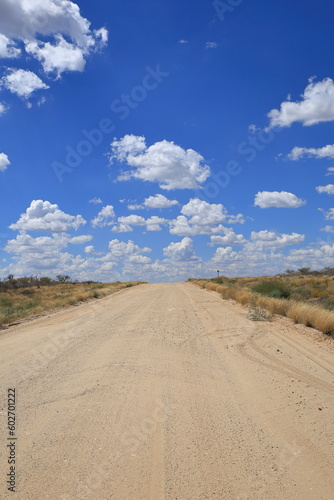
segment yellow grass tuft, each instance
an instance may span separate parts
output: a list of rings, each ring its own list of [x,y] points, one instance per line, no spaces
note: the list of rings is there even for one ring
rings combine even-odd
[[[305,302],[270,297],[258,294],[250,291],[247,287],[247,285],[256,283],[256,278],[250,279],[239,279],[238,283],[232,283],[232,286],[223,285],[207,280],[193,280],[192,282],[208,290],[217,292],[221,294],[223,298],[235,300],[244,305],[251,305],[255,307],[259,307],[265,309],[271,313],[287,317],[298,323],[313,327],[322,332],[329,335],[334,335],[334,312],[326,309],[319,305],[315,305]],[[240,286],[243,282],[246,286]]]
[[[288,300],[282,299],[273,298],[264,296],[258,296],[256,300],[257,301],[257,305],[268,310],[271,314],[275,314],[279,315],[286,316],[290,306],[290,302]]]
[[[334,313],[315,305],[311,305],[304,303],[300,303],[294,302],[289,308],[287,316],[292,319],[296,323],[301,323],[315,328],[326,334],[334,334]]]

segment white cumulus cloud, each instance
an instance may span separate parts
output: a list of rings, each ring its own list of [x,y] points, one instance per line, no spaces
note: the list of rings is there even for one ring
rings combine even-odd
[[[8,156],[4,153],[0,153],[0,171],[5,171],[10,164],[10,162]]]
[[[109,261],[123,259],[127,259],[132,256],[150,252],[152,250],[148,247],[141,248],[137,245],[131,240],[128,240],[128,242],[124,242],[116,239],[110,241],[108,245],[109,249],[109,253],[105,256],[100,259],[102,261]]]
[[[254,205],[263,208],[268,208],[272,207],[281,208],[297,208],[305,204],[305,202],[292,193],[283,191],[280,192],[276,191],[271,192],[265,191],[256,193],[255,198]]]
[[[79,235],[81,236],[77,236],[70,238],[69,243],[74,244],[82,244],[91,241],[93,238],[93,236],[89,235]]]
[[[49,88],[36,74],[30,71],[19,69],[9,69],[7,75],[3,76],[1,80],[0,79],[0,84],[12,93],[17,95],[22,98],[29,99],[33,92],[40,90]]]
[[[302,100],[295,102],[288,100],[281,103],[280,108],[271,110],[268,114],[270,121],[269,128],[276,127],[289,127],[292,123],[299,122],[306,126],[317,124],[321,122],[334,121],[334,81],[330,78],[325,78],[324,80],[317,82],[310,80],[302,95]]]
[[[319,229],[322,231],[329,233],[334,233],[334,227],[329,225],[324,226],[326,227]]]
[[[225,233],[224,236],[216,235],[211,236],[209,245],[211,246],[218,245],[242,245],[246,243],[247,241],[242,234],[236,234],[232,229],[228,228],[227,228]]]
[[[326,211],[322,209],[318,209],[322,212],[323,212],[325,220],[334,220],[334,208],[330,208],[328,209],[330,210]]]
[[[156,216],[153,216],[146,220],[146,227],[147,231],[159,231],[162,229],[161,226],[167,224],[169,221],[167,219]]]
[[[243,222],[243,217],[240,213],[236,216],[229,216],[225,207],[221,204],[211,204],[197,198],[192,198],[187,204],[182,207],[181,212],[184,215],[180,215],[175,219],[170,222],[170,233],[182,236],[208,235],[221,234],[226,232],[227,230],[220,222],[232,223]]]
[[[176,200],[171,200],[161,194],[156,194],[145,199],[144,204],[143,202],[144,207],[151,208],[163,209],[164,208],[169,208],[173,206],[178,205],[178,201]]]
[[[212,259],[213,262],[217,264],[222,263],[226,263],[235,261],[238,257],[238,253],[234,251],[233,250],[231,246],[227,246],[229,247],[218,247]]]
[[[184,261],[199,260],[195,253],[193,247],[193,242],[191,238],[185,237],[179,242],[173,242],[163,249],[163,252],[165,256],[173,260],[180,261]]]
[[[296,233],[286,234],[280,234],[274,231],[264,230],[257,232],[251,232],[251,240],[261,247],[274,247],[274,248],[287,246],[288,245],[300,244],[304,241],[305,237],[304,235]]]
[[[38,200],[33,200],[25,213],[20,216],[19,220],[15,223],[10,225],[10,229],[17,230],[22,232],[31,231],[43,231],[55,233],[61,233],[73,229],[77,230],[80,226],[85,224],[86,222],[81,215],[74,216],[67,214],[60,210],[57,204],[52,204],[48,201]]]
[[[58,79],[64,71],[77,71],[82,72],[84,70],[86,62],[81,48],[67,42],[62,35],[57,35],[55,44],[33,41],[26,44],[26,52],[34,57],[41,62],[43,68],[46,73],[56,73]]]
[[[316,187],[316,191],[319,193],[325,193],[331,195],[333,195],[334,193],[334,184],[329,184],[325,186],[318,186]]]
[[[21,54],[21,50],[15,46],[15,43],[7,37],[1,33],[0,34],[0,58],[17,58]]]
[[[25,45],[26,52],[34,57],[42,63],[45,72],[55,72],[58,77],[65,71],[83,71],[85,64],[85,58],[91,53],[105,46],[108,40],[108,31],[103,27],[96,30],[91,30],[89,21],[81,15],[79,5],[69,0],[2,0],[0,4],[0,54],[4,53],[3,57],[17,57],[21,51],[15,46],[19,42]],[[52,38],[45,42],[45,37]]]
[[[312,157],[318,159],[334,159],[334,145],[327,145],[321,148],[314,148],[294,147],[289,154],[288,157],[291,160],[296,161],[304,157]]]
[[[205,201],[201,200],[197,198],[192,198],[187,204],[182,207],[181,212],[185,216],[189,217],[189,224],[211,225],[223,222],[226,218],[227,211],[225,207],[221,204],[211,204]]]
[[[126,232],[133,231],[132,226],[145,226],[148,231],[161,231],[161,225],[170,222],[166,219],[155,216],[153,216],[147,219],[141,216],[135,214],[131,214],[133,215],[119,217],[117,220],[117,225],[112,228],[112,232]]]
[[[115,215],[114,208],[112,205],[106,205],[91,222],[92,226],[95,227],[103,227],[112,225],[114,222]]]
[[[120,140],[114,140],[111,144],[111,150],[110,161],[116,160],[134,168],[124,171],[118,178],[118,180],[129,180],[132,178],[150,182],[157,182],[160,188],[168,190],[177,189],[194,189],[199,187],[210,175],[210,169],[204,162],[204,158],[198,153],[191,149],[186,150],[171,142],[164,140],[147,147],[143,136],[126,135]]]
[[[0,116],[1,116],[6,113],[6,112],[8,108],[6,104],[2,102],[0,102]]]

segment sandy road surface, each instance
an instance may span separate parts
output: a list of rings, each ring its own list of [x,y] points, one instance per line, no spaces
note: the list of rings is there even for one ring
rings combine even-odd
[[[332,341],[304,327],[296,326],[281,318],[271,323],[254,323],[247,319],[247,310],[237,304],[224,301],[214,292],[208,292],[190,284],[140,285],[108,297],[25,323],[0,333],[1,383],[0,498],[37,499],[161,500],[334,499],[334,354]],[[17,494],[6,492],[7,457],[6,396],[9,387],[17,389]]]

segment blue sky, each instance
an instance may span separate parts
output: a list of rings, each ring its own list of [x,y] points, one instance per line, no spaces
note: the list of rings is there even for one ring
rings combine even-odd
[[[307,266],[317,269],[334,265],[334,178],[334,116],[333,27],[334,8],[328,1],[303,2],[243,0],[178,2],[106,0],[72,2],[68,0],[0,0],[0,180],[1,186],[0,277],[29,275],[50,276],[69,274],[73,279],[176,281],[192,277],[216,275],[216,269],[228,276],[268,275]]]

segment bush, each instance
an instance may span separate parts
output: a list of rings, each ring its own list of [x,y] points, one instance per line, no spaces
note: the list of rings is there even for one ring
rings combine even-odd
[[[211,281],[219,284],[223,284],[224,283],[224,279],[226,278],[222,277],[217,277],[212,279],[211,280]]]
[[[290,290],[288,288],[278,281],[272,280],[267,280],[259,283],[252,287],[252,291],[253,291],[262,295],[274,298],[282,298],[289,299],[291,294]]]
[[[253,321],[272,321],[273,318],[271,314],[270,314],[264,309],[260,307],[253,305],[250,309],[248,315],[248,319],[252,320]]]

